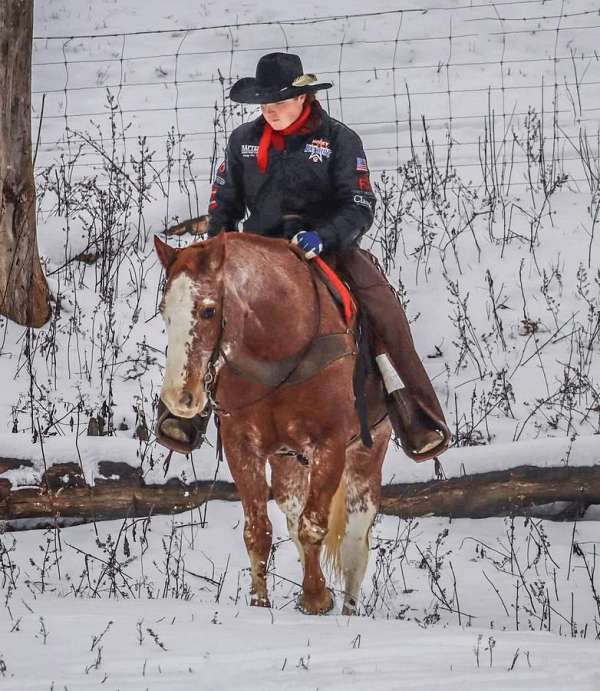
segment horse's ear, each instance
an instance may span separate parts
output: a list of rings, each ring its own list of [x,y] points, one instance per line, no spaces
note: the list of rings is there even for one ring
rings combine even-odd
[[[177,255],[177,250],[161,240],[158,235],[154,235],[154,243],[156,252],[162,265],[165,269],[167,271],[175,260]]]
[[[221,269],[225,259],[225,250],[226,246],[225,237],[225,232],[220,232],[211,242],[212,245],[209,257],[208,268],[210,272],[215,272]]]

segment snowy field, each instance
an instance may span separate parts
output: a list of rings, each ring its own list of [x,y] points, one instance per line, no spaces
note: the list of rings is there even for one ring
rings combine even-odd
[[[370,563],[358,617],[342,617],[340,596],[335,611],[324,617],[307,617],[294,609],[300,571],[296,550],[287,538],[284,518],[275,506],[270,506],[276,547],[268,568],[273,610],[248,607],[249,576],[242,536],[243,518],[240,505],[215,502],[207,508],[184,515],[73,527],[59,531],[32,531],[3,535],[1,561],[6,601],[1,611],[0,656],[5,666],[2,688],[18,691],[107,688],[124,690],[243,689],[462,689],[474,686],[501,691],[514,688],[594,691],[600,683],[599,614],[586,564],[592,570],[598,546],[597,523],[590,521],[577,525],[506,519],[466,520],[426,519],[413,522],[383,517],[376,526]]]
[[[228,105],[223,96],[234,79],[252,74],[260,54],[286,48],[301,55],[306,70],[335,83],[321,102],[361,134],[380,201],[376,222],[363,244],[379,255],[404,301],[416,343],[457,440],[440,461],[447,477],[530,464],[544,466],[600,464],[600,215],[598,7],[589,0],[525,0],[487,4],[407,2],[400,9],[388,0],[366,7],[363,2],[228,3],[145,0],[36,0],[33,78],[39,249],[55,300],[52,321],[34,333],[0,319],[0,440],[3,457],[31,459],[33,466],[2,474],[17,488],[37,483],[45,461],[82,459],[87,481],[93,482],[99,459],[139,464],[148,482],[161,478],[163,452],[152,440],[134,438],[135,429],[152,428],[164,364],[165,335],[157,312],[162,272],[152,248],[152,236],[173,223],[205,212],[213,173],[229,131],[257,111]],[[239,504],[213,503],[187,514],[0,534],[0,686],[20,691],[102,689],[387,689],[600,689],[599,508],[592,506],[578,524],[516,519],[406,521],[382,516],[376,524],[358,618],[341,617],[341,601],[329,617],[307,618],[294,609],[300,569],[281,514],[270,506],[276,548],[269,568],[273,610],[247,607],[249,580]],[[207,446],[189,460],[174,454],[170,476],[231,479],[226,467],[216,468],[213,449]],[[433,465],[416,465],[391,447],[383,468],[386,483],[433,479]],[[102,415],[106,437],[87,438],[88,421]]]

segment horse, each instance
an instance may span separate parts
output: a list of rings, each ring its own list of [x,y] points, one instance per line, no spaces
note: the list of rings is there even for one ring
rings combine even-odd
[[[286,517],[289,534],[297,548],[303,570],[302,589],[296,606],[306,614],[325,614],[335,606],[332,591],[326,585],[320,557],[331,564],[333,574],[343,581],[343,614],[355,614],[369,555],[369,534],[379,506],[382,462],[392,433],[378,380],[367,380],[371,445],[362,442],[352,382],[357,358],[356,339],[326,285],[316,277],[314,269],[287,241],[244,233],[224,233],[177,250],[155,237],[156,252],[167,274],[160,309],[167,330],[168,350],[160,398],[174,416],[189,420],[212,406],[218,417],[223,449],[244,510],[244,539],[251,566],[250,605],[271,607],[267,586],[267,566],[272,543],[272,528],[266,508],[271,494]],[[266,462],[271,466],[270,489],[266,475]]]

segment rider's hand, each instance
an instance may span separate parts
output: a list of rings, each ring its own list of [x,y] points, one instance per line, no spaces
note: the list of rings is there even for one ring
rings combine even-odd
[[[299,231],[291,240],[293,244],[297,245],[304,251],[306,259],[312,259],[319,255],[323,250],[323,243],[319,234],[313,231]]]

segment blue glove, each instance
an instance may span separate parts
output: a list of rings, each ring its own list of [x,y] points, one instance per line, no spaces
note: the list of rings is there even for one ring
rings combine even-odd
[[[304,251],[306,259],[312,259],[319,255],[323,250],[323,243],[319,234],[313,231],[306,231],[304,230],[299,232],[293,237],[291,241],[293,244],[297,245]]]

